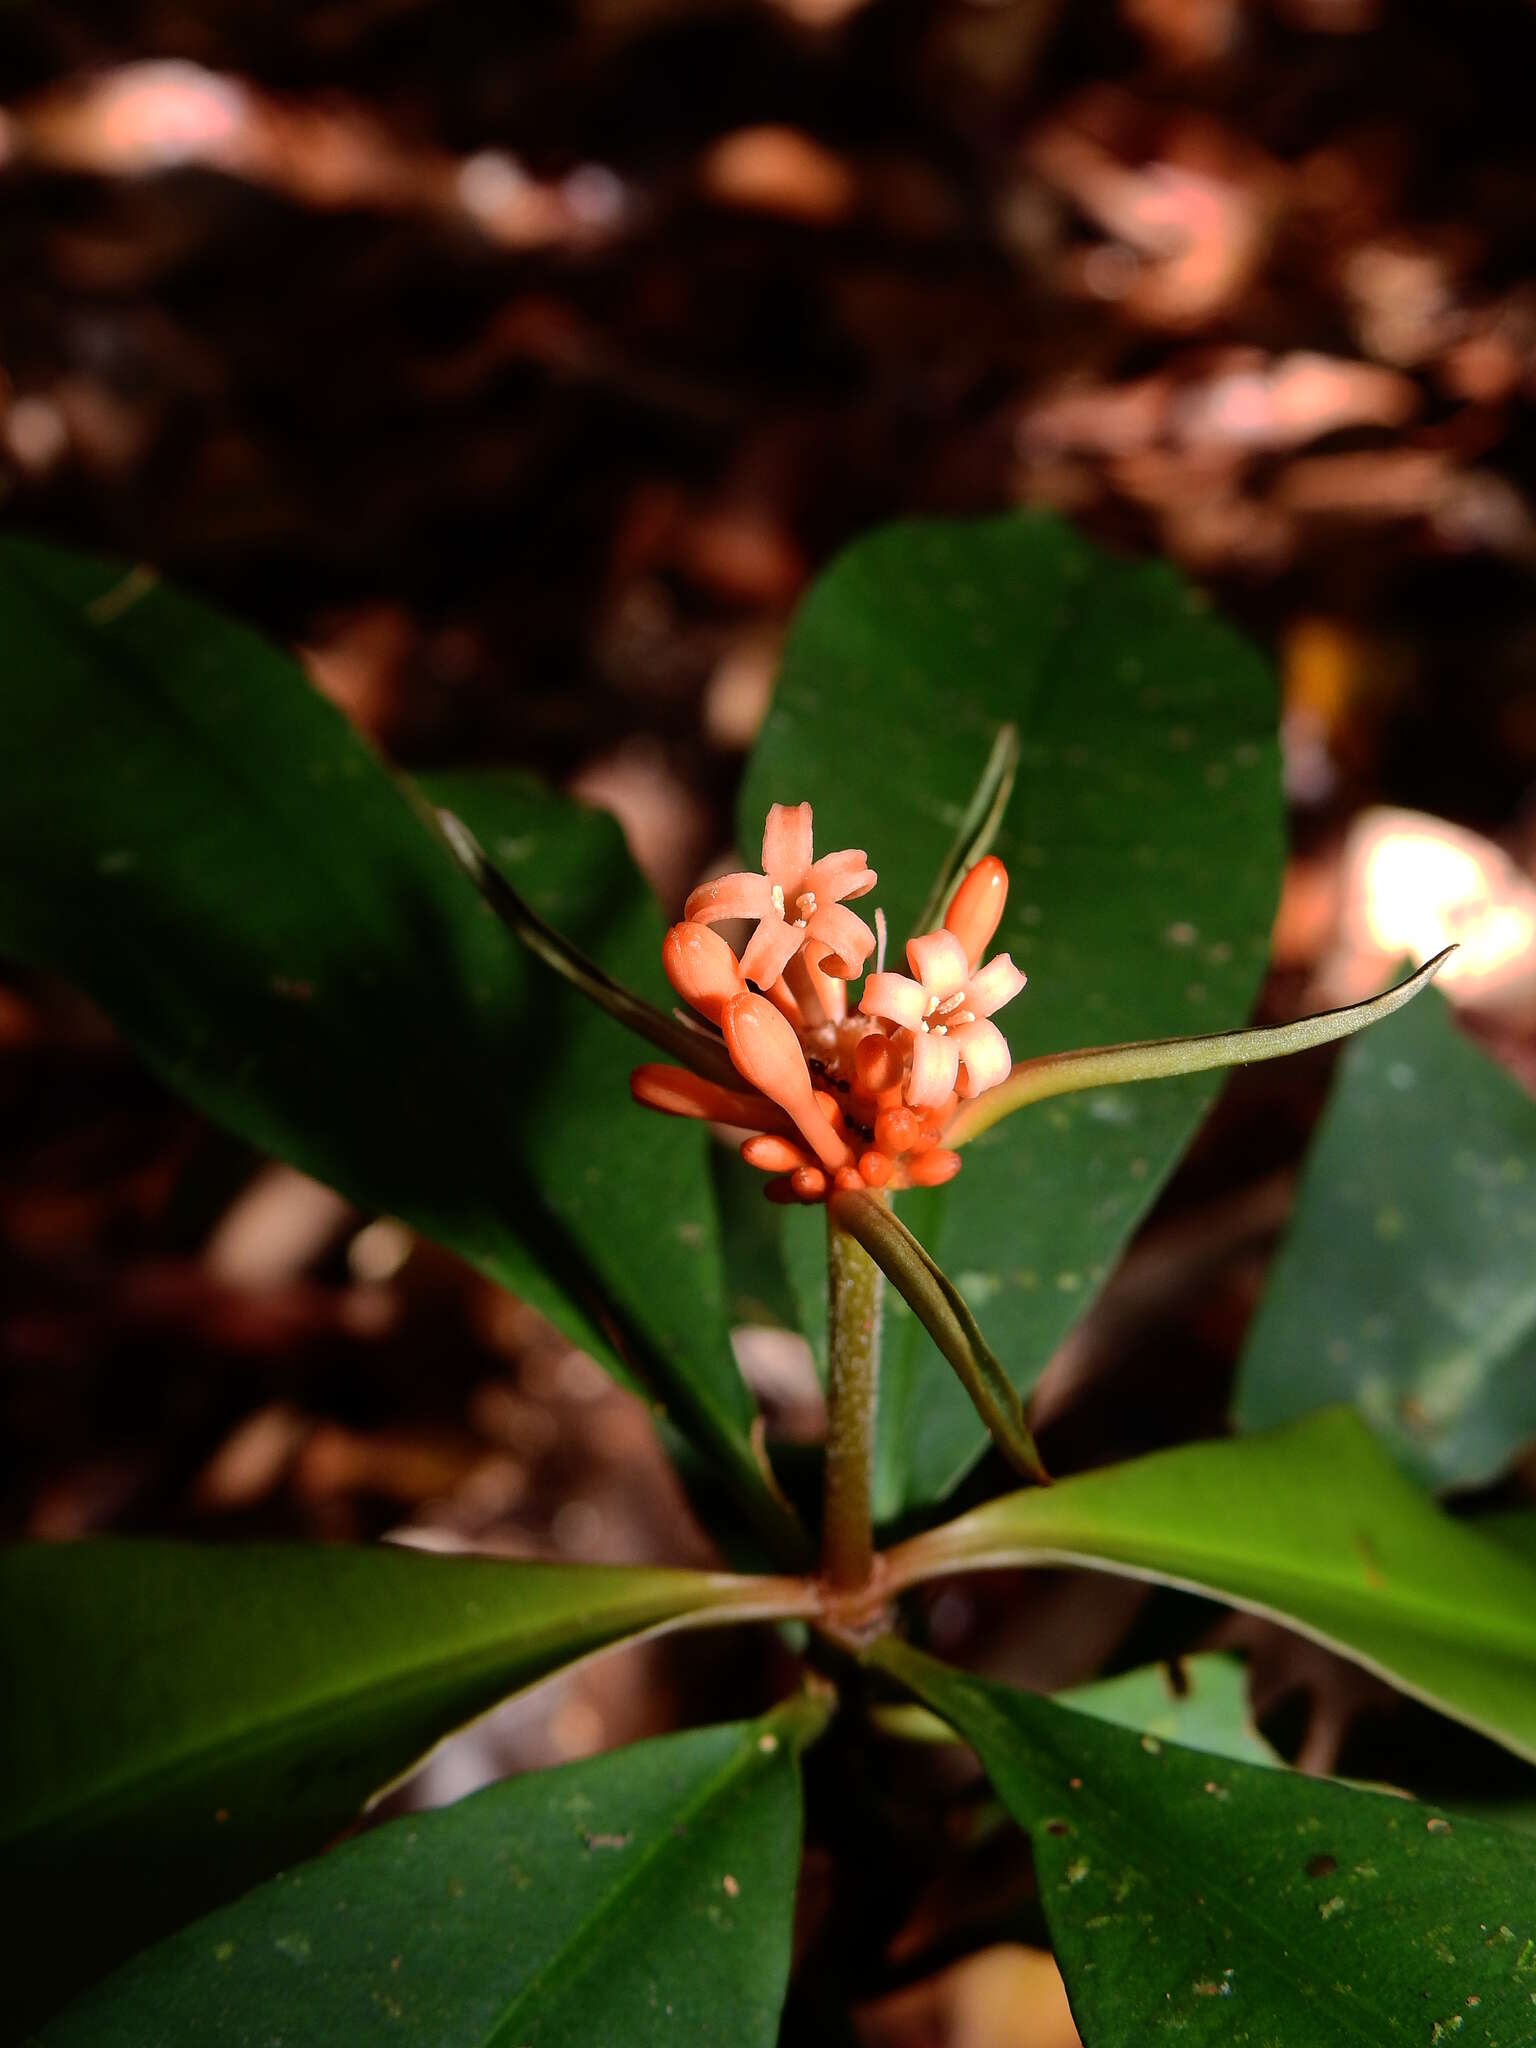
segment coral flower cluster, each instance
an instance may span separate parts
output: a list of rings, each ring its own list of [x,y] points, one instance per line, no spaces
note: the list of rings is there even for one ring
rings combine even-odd
[[[813,856],[811,805],[773,805],[765,825],[761,874],[733,873],[696,889],[664,943],[664,970],[677,993],[719,1034],[744,1087],[736,1091],[680,1068],[642,1065],[631,1078],[636,1099],[653,1108],[750,1132],[739,1148],[745,1161],[771,1175],[766,1192],[779,1201],[819,1202],[836,1189],[936,1186],[953,1177],[962,1162],[942,1137],[959,1103],[1006,1079],[1012,1066],[1007,1042],[991,1017],[1026,985],[1007,953],[981,964],[1004,911],[1008,877],[1001,861],[989,856],[970,869],[957,888],[940,929],[916,935],[905,947],[910,975],[887,971],[880,957],[853,1005],[849,987],[877,951],[877,932],[847,905],[877,884],[862,849]],[[719,922],[750,929],[739,954],[715,928]]]

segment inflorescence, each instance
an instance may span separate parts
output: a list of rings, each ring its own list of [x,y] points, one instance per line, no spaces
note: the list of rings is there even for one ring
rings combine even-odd
[[[1012,1069],[1008,1045],[991,1017],[1024,988],[1026,978],[1005,952],[981,964],[1003,914],[1009,880],[1002,861],[990,855],[971,868],[957,887],[940,929],[913,936],[905,947],[910,976],[884,970],[883,945],[854,1008],[848,990],[877,949],[877,934],[849,905],[877,884],[862,849],[813,856],[811,805],[772,806],[764,830],[761,874],[733,873],[695,889],[663,945],[663,966],[675,991],[720,1034],[746,1089],[733,1091],[682,1068],[645,1064],[631,1076],[635,1098],[650,1107],[751,1132],[740,1146],[745,1161],[771,1175],[766,1191],[776,1201],[820,1202],[835,1190],[941,1185],[960,1170],[960,1156],[941,1142],[959,1103],[1005,1080]],[[739,955],[713,927],[722,921],[752,925]]]

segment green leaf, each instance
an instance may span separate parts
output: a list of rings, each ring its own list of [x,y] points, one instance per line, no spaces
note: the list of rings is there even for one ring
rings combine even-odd
[[[1407,1479],[1351,1411],[1332,1410],[1263,1436],[1185,1446],[999,1499],[886,1554],[886,1584],[891,1592],[943,1573],[1067,1561],[1217,1595],[1235,1606],[1272,1617],[1382,1674],[1395,1685],[1528,1758],[1536,1760],[1536,1569],[1442,1511]]]
[[[1216,1653],[1180,1659],[1176,1668],[1165,1664],[1144,1667],[1056,1694],[1056,1704],[1161,1741],[1173,1741],[1254,1764],[1282,1768],[1282,1761],[1255,1730],[1248,1711],[1245,1670],[1240,1660]],[[914,1743],[945,1744],[960,1740],[950,1724],[919,1704],[879,1702],[870,1705],[869,1716],[878,1733]]]
[[[69,978],[101,1005],[167,1083],[245,1138],[449,1245],[553,1319],[568,1336],[663,1400],[676,1424],[723,1465],[761,1526],[784,1533],[784,1518],[750,1449],[754,1408],[729,1352],[716,1226],[700,1132],[637,1110],[627,1092],[636,1043],[517,946],[482,903],[433,825],[290,660],[198,602],[107,565],[13,540],[0,544],[0,630],[8,655],[0,794],[0,948]],[[611,821],[555,798],[520,776],[433,777],[433,800],[451,805],[545,915],[630,986],[657,988],[663,924]]]
[[[1041,1901],[1085,2048],[1123,2048],[1155,2039],[1264,2048],[1374,2048],[1392,2042],[1511,2048],[1532,2038],[1536,1935],[1536,1840],[1389,1796],[1231,1760],[1097,1723],[1053,1703],[959,1674],[887,1638],[871,1658],[954,1724],[977,1752],[995,1788],[1030,1837]]]
[[[5,1614],[6,1662],[0,1685],[0,1753],[14,1762],[0,1787],[0,1852],[9,1943],[8,2003],[38,2013],[149,1939],[325,1843],[444,1734],[539,1678],[619,1640],[670,1628],[805,1611],[806,1593],[793,1583],[674,1571],[440,1559],[397,1548],[219,1547],[116,1541],[0,1550],[0,1613]]]
[[[140,1957],[60,2018],[42,2037],[48,2048],[267,2043],[319,2048],[384,2041],[422,2048],[562,2048],[713,2041],[772,2048],[787,1977],[801,1827],[798,1751],[824,1718],[825,1709],[800,1701],[766,1719],[676,1735],[491,1787],[441,1811],[399,1819],[267,1884]]]
[[[1536,1512],[1529,1508],[1501,1510],[1479,1516],[1472,1525],[1480,1535],[1495,1542],[1536,1570]]]
[[[1326,1112],[1310,1150],[1292,1221],[1240,1365],[1234,1411],[1242,1427],[1263,1428],[1334,1401],[1350,1400],[1408,1470],[1437,1487],[1479,1486],[1501,1472],[1536,1432],[1536,1105],[1516,1081],[1456,1029],[1445,1001],[1432,995],[1355,1042],[1343,1055]]]
[[[1144,1667],[1078,1687],[1057,1696],[1057,1704],[1145,1735],[1256,1765],[1278,1767],[1282,1761],[1253,1726],[1248,1704],[1245,1667],[1239,1659],[1219,1654],[1204,1654],[1178,1660],[1176,1668],[1163,1664]]]
[[[1013,880],[998,944],[1029,972],[1030,986],[999,1018],[1017,1059],[1082,1045],[1231,1028],[1243,1023],[1260,978],[1281,864],[1281,821],[1273,687],[1262,661],[1167,569],[1115,562],[1055,520],[1035,515],[971,523],[894,525],[854,545],[816,584],[794,623],[770,715],[748,771],[739,814],[741,843],[755,851],[770,802],[813,801],[818,850],[865,845],[880,884],[860,911],[881,905],[889,921],[893,967],[944,864],[1003,725],[1017,725],[1021,751],[1012,801],[993,846]],[[1023,1395],[1094,1295],[1220,1083],[1198,1076],[1062,1099],[968,1144],[963,1172],[945,1188],[900,1197],[902,1218],[965,1295],[988,1342]],[[986,1438],[972,1408],[917,1322],[896,1316],[886,1330],[875,1479],[877,1514],[892,1521],[941,1498],[978,1457]]]

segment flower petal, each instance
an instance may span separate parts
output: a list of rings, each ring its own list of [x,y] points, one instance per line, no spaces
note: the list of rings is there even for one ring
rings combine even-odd
[[[1020,993],[1026,984],[1027,976],[1013,964],[1010,955],[1004,953],[996,956],[971,977],[967,1007],[978,1017],[989,1017]]]
[[[807,922],[805,934],[827,950],[819,963],[823,972],[847,979],[858,975],[875,946],[875,933],[855,913],[838,903],[821,904]]]
[[[980,1020],[960,1027],[950,1034],[951,1042],[957,1046],[962,1069],[958,1092],[964,1097],[972,1097],[1006,1079],[1011,1071],[1011,1054],[1002,1032],[989,1021]]]
[[[892,972],[880,972],[867,976],[858,1008],[863,1015],[882,1018],[917,1032],[926,1013],[928,998],[922,985],[906,976]]]
[[[831,1023],[840,1024],[845,1020],[847,1013],[847,979],[835,971],[835,963],[828,967],[815,944],[808,944],[801,956],[811,986]]]
[[[959,1061],[959,1048],[953,1036],[928,1031],[919,1033],[914,1040],[912,1069],[905,1093],[908,1106],[915,1108],[933,1108],[942,1104],[956,1086]]]
[[[823,856],[810,867],[804,878],[805,886],[814,893],[819,904],[839,902],[862,896],[875,886],[878,877],[867,865],[864,850],[858,849],[833,852]]]
[[[772,885],[767,876],[736,872],[703,884],[691,893],[685,905],[685,920],[709,923],[725,919],[744,918],[759,919],[773,912]]]
[[[800,950],[807,934],[800,926],[789,924],[774,911],[761,920],[755,933],[744,949],[741,959],[743,977],[765,990],[780,980],[785,968]]]
[[[969,974],[969,965],[964,947],[954,934],[945,929],[915,937],[907,943],[907,958],[913,974],[920,979],[929,996],[944,999],[965,987]]]
[[[808,802],[793,806],[775,804],[770,807],[765,825],[762,847],[762,864],[766,877],[789,893],[802,887],[813,858],[812,807]]]

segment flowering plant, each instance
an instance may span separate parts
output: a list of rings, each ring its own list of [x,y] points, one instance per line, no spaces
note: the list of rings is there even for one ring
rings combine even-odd
[[[1246,1720],[1241,1672],[1215,1656],[1033,1694],[928,1654],[957,1642],[924,1589],[962,1574],[1063,1563],[1194,1592],[1310,1637],[1482,1741],[1487,1775],[1536,1760],[1536,1562],[1526,1516],[1452,1516],[1425,1477],[1476,1487],[1508,1466],[1532,1424],[1501,1377],[1528,1284],[1453,1232],[1414,1236],[1450,1161],[1517,1244],[1529,1236],[1530,1106],[1421,992],[1439,959],[1357,1006],[1250,1029],[1281,846],[1273,700],[1261,663],[1166,573],[1111,562],[1050,520],[885,531],[834,564],[801,610],[742,800],[760,866],[704,882],[665,928],[608,823],[504,772],[393,779],[283,656],[150,577],[14,541],[0,548],[0,621],[12,652],[0,946],[81,986],[164,1081],[243,1138],[453,1248],[645,1397],[701,1519],[735,1569],[150,1540],[18,1545],[0,1554],[7,1779],[0,1810],[13,1955],[11,2028],[49,2042],[768,2042],[817,2038],[866,1995],[988,1939],[962,1904],[985,1878],[978,1827],[932,1750],[968,1744],[1030,1859],[1009,1931],[1052,1949],[1086,2048],[1131,2048],[1166,2030],[1194,2042],[1521,2041],[1530,2027],[1536,1852],[1513,1827],[1289,1769]],[[1115,1461],[1058,1460],[1024,1404],[1099,1292],[1226,1070],[1346,1037],[1379,1024],[1345,1055],[1319,1153],[1347,1159],[1299,1213],[1239,1385],[1238,1419],[1268,1401],[1278,1424]],[[747,1623],[772,1657],[729,1665],[740,1716],[495,1785],[335,1842],[449,1731],[611,1644]],[[732,1352],[748,1270],[767,1319],[798,1328],[824,1383],[825,1431],[814,1451],[777,1438]],[[1460,1333],[1453,1404],[1439,1348],[1400,1402],[1414,1339],[1381,1290],[1386,1260],[1430,1328]],[[1153,1608],[1143,1636],[1174,1657],[1187,1641]],[[807,1799],[818,1877],[795,1900]],[[815,855],[814,820],[868,848]]]

